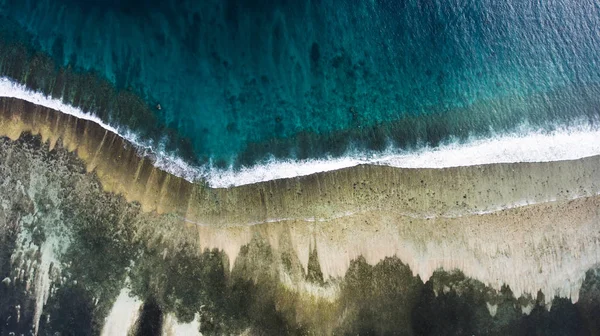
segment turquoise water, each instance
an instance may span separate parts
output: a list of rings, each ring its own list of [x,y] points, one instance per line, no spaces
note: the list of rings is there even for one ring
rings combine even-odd
[[[598,116],[599,93],[600,7],[593,0],[532,2],[523,1],[349,0],[296,1],[278,0],[149,1],[1,0],[1,36],[5,45],[24,44],[31,55],[42,52],[55,62],[55,68],[42,72],[14,71],[15,67],[28,67],[1,54],[1,73],[27,84],[30,78],[48,76],[48,81],[35,79],[37,88],[93,111],[111,124],[122,125],[164,144],[166,148],[198,163],[249,165],[269,157],[306,158],[344,155],[348,150],[377,151],[387,147],[408,148],[425,144],[435,145],[452,137],[457,138],[509,131],[523,124],[550,129],[582,119],[594,124]],[[101,84],[103,80],[115,89],[130,92],[142,99],[150,112],[142,116],[138,107],[114,109],[114,105],[85,103],[99,98],[88,89],[83,99],[52,88],[59,85],[51,79],[59,69],[67,69]],[[78,86],[80,81],[65,80],[61,87]]]

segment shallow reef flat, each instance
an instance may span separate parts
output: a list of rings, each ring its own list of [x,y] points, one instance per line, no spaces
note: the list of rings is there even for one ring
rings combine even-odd
[[[0,267],[1,275],[0,318],[8,323],[0,327],[2,333],[31,331],[44,336],[67,330],[81,334],[147,334],[148,330],[174,334],[197,332],[212,334],[382,334],[529,334],[534,331],[549,334],[593,334],[599,330],[600,296],[600,195],[600,156],[560,162],[499,164],[439,169],[406,169],[368,165],[292,178],[216,190],[199,181],[192,183],[159,170],[125,140],[93,123],[17,99],[1,98],[0,103]]]

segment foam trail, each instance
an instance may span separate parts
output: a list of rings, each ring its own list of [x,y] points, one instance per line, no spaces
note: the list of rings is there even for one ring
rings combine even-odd
[[[472,139],[464,143],[450,143],[433,148],[427,147],[412,151],[400,151],[391,149],[383,153],[367,156],[358,154],[337,158],[297,161],[272,161],[265,164],[238,170],[214,170],[206,177],[210,185],[216,187],[235,186],[283,178],[288,178],[355,166],[361,164],[377,164],[403,168],[443,168],[498,163],[527,162],[544,162],[579,159],[600,154],[600,129],[595,129],[585,125],[561,129],[549,133],[536,130],[525,130],[492,138]]]
[[[61,100],[50,97],[40,92],[35,92],[29,89],[25,86],[17,83],[5,77],[0,77],[0,97],[8,97],[20,99],[38,105],[53,109],[80,119],[91,121],[99,125],[103,128],[120,136],[131,143],[143,152],[150,154],[154,159],[155,166],[172,174],[190,181],[196,180],[202,177],[200,170],[191,166],[181,159],[170,155],[151,143],[142,141],[136,136],[134,132],[124,127],[116,127],[106,123],[92,113],[86,112],[76,107],[63,103]]]
[[[305,160],[275,160],[249,167],[223,169],[207,167],[193,167],[181,159],[168,153],[152,143],[142,142],[130,129],[108,125],[96,116],[38,92],[34,92],[22,85],[16,83],[7,78],[0,78],[0,96],[16,98],[53,109],[76,117],[94,122],[102,127],[123,137],[152,158],[155,166],[172,174],[190,181],[205,179],[211,187],[221,188],[249,184],[283,178],[289,178],[350,167],[362,164],[378,164],[404,168],[440,168],[497,163],[524,162],[544,162],[577,159],[600,154],[600,129],[583,122],[576,126],[546,132],[525,126],[513,133],[497,135],[490,138],[473,138],[463,143],[453,142],[447,143],[434,148],[426,147],[417,150],[403,151],[394,148],[379,154],[349,153],[343,157]]]
[[[43,309],[47,302],[50,292],[51,281],[50,276],[50,267],[54,259],[51,243],[46,242],[41,247],[41,260],[35,279],[35,298],[36,296],[34,315],[34,334],[38,335],[40,319],[42,315]]]
[[[5,97],[10,97],[24,100],[32,103],[50,108],[76,117],[82,119],[92,121],[102,126],[103,128],[115,133],[122,135],[117,130],[117,129],[105,123],[99,118],[90,113],[87,113],[75,107],[66,104],[57,99],[52,98],[41,93],[32,91],[25,86],[14,82],[6,77],[2,77],[0,80],[0,96]]]
[[[600,154],[600,130],[591,128],[585,125],[559,130],[549,133],[545,133],[538,131],[531,131],[525,134],[515,134],[485,139],[470,141],[466,144],[452,144],[434,148],[426,148],[414,153],[386,156],[374,162],[396,167],[411,168],[441,168],[494,163],[529,162],[544,162],[564,160],[572,160]]]

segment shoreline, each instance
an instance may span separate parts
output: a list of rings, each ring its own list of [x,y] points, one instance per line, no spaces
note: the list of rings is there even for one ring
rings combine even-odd
[[[15,140],[24,132],[39,134],[44,142],[49,141],[51,149],[59,139],[69,151],[74,151],[86,163],[87,171],[97,173],[106,191],[123,194],[128,201],[138,201],[146,211],[156,211],[160,213],[174,213],[192,222],[211,225],[241,225],[289,219],[297,220],[307,218],[326,220],[352,213],[371,211],[383,211],[415,217],[459,217],[463,215],[490,212],[532,204],[600,195],[600,169],[600,155],[575,160],[529,163],[505,163],[445,168],[398,168],[380,165],[362,165],[303,176],[268,181],[228,188],[212,188],[205,183],[192,183],[154,166],[150,159],[139,155],[136,148],[125,139],[90,120],[82,120],[55,110],[13,98],[0,98],[0,134]]]
[[[151,160],[153,165],[159,169],[190,182],[204,180],[210,187],[217,188],[235,187],[279,179],[293,178],[354,167],[361,165],[378,165],[401,168],[428,169],[457,168],[471,166],[504,163],[546,162],[574,160],[591,156],[600,155],[600,130],[583,121],[566,128],[559,128],[551,132],[532,129],[523,125],[515,131],[505,134],[497,134],[492,137],[470,137],[464,142],[444,142],[435,147],[421,147],[411,150],[398,150],[390,148],[378,153],[348,153],[343,156],[304,160],[286,159],[274,159],[251,166],[237,169],[229,168],[218,168],[207,165],[196,167],[190,165],[180,158],[171,155],[157,148],[156,144],[141,140],[129,129],[107,124],[95,115],[38,92],[33,92],[24,86],[4,77],[0,79],[0,97],[20,99],[31,103],[49,108],[78,119],[93,122],[101,128],[122,138],[137,149],[139,155]],[[578,150],[572,150],[576,145]]]

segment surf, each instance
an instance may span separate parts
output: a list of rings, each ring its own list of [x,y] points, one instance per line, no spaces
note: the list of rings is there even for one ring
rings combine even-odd
[[[203,166],[193,166],[181,158],[164,150],[159,143],[140,140],[132,130],[120,125],[111,125],[93,114],[36,91],[34,91],[5,77],[0,79],[0,97],[16,98],[38,105],[53,109],[76,118],[93,122],[108,131],[116,134],[134,145],[140,154],[151,159],[155,167],[191,182],[204,181],[212,188],[223,188],[246,185],[278,179],[291,178],[352,167],[363,164],[383,165],[400,168],[443,168],[502,163],[533,162],[546,162],[578,159],[600,154],[600,128],[583,120],[574,123],[570,126],[557,127],[552,132],[524,124],[515,131],[507,134],[496,133],[489,137],[469,137],[466,141],[450,140],[435,147],[424,145],[411,150],[390,147],[382,152],[350,151],[341,157],[329,157],[317,159],[299,160],[289,159],[285,160],[273,159],[252,166],[219,168],[209,163]]]

